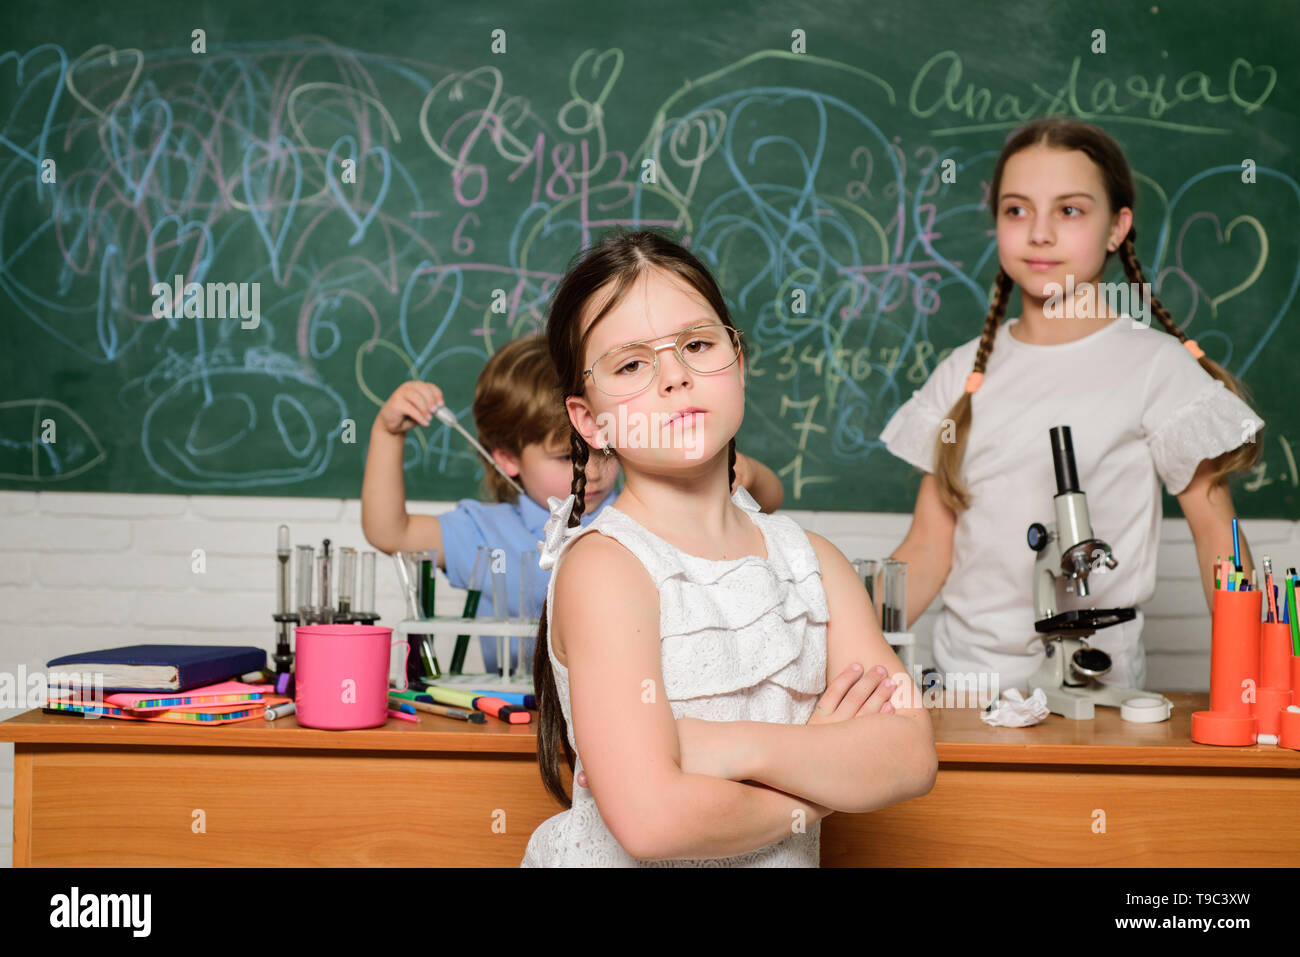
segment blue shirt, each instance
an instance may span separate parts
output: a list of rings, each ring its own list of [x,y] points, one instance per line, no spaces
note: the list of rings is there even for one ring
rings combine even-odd
[[[437,517],[441,528],[447,579],[455,588],[468,589],[478,547],[504,551],[507,615],[514,618],[520,614],[521,555],[526,552],[536,573],[531,612],[538,616],[546,596],[551,571],[539,569],[537,542],[543,540],[544,526],[551,513],[526,495],[520,495],[517,502],[490,504],[471,499],[459,500],[455,509]],[[476,617],[494,617],[490,567],[480,584],[481,592]],[[481,637],[481,647],[488,672],[498,670],[497,638]],[[581,516],[581,526],[587,526],[623,489],[622,474],[597,509]],[[512,638],[512,665],[517,659],[519,638]],[[530,655],[534,642],[528,638],[524,652]]]

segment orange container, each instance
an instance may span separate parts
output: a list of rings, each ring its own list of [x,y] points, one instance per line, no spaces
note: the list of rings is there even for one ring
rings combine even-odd
[[[1211,712],[1247,716],[1252,716],[1251,691],[1260,684],[1261,591],[1237,592],[1216,589],[1213,602],[1210,696]]]
[[[1279,735],[1281,715],[1293,702],[1293,695],[1289,688],[1258,688],[1257,693],[1255,712],[1257,723],[1257,734]]]
[[[1293,655],[1290,660],[1290,686],[1293,692],[1293,696],[1300,699],[1300,657]],[[1300,700],[1294,702],[1300,706]]]
[[[1300,712],[1288,711],[1280,712],[1280,725],[1279,746],[1293,750],[1300,750]]]
[[[1290,670],[1292,655],[1290,624],[1261,622],[1261,648],[1260,663],[1261,673],[1260,688],[1285,688],[1291,691],[1292,683]]]
[[[1261,622],[1261,592],[1215,590],[1213,603],[1211,647],[1210,710],[1192,713],[1191,738],[1198,743],[1226,746],[1248,746],[1256,743],[1257,721],[1253,712],[1260,678]]]

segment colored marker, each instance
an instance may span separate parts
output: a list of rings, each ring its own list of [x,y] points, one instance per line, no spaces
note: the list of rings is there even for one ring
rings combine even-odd
[[[522,724],[531,722],[531,716],[527,710],[510,704],[496,697],[477,695],[466,691],[431,685],[425,690],[436,702],[470,708],[490,714],[507,723]]]
[[[1266,555],[1263,559],[1263,563],[1265,575],[1265,597],[1268,607],[1268,622],[1277,622],[1277,610],[1275,592],[1273,583],[1271,559]]]
[[[1293,648],[1293,655],[1300,656],[1300,623],[1297,622],[1296,589],[1294,574],[1294,569],[1289,569],[1286,581],[1287,605]]]
[[[296,706],[295,702],[289,702],[276,706],[266,708],[264,715],[265,719],[269,721],[273,721],[296,712]]]
[[[536,696],[532,694],[519,692],[507,692],[476,689],[471,693],[497,697],[515,706],[536,709]]]
[[[1232,526],[1234,549],[1234,565],[1239,567],[1241,563],[1239,541],[1239,533],[1238,520],[1235,516],[1232,520]]]
[[[412,722],[419,724],[419,718],[413,714],[409,714],[402,711],[396,710],[389,708],[387,714],[392,717]]]
[[[425,693],[408,691],[404,692],[390,691],[389,696],[390,702],[402,701],[421,711],[467,721],[471,723],[481,724],[486,722],[486,716],[483,712],[456,708],[434,703],[432,697]]]

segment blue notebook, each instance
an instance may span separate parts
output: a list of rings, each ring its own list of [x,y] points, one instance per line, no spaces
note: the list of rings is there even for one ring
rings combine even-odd
[[[51,672],[80,676],[102,675],[103,692],[138,691],[180,691],[215,683],[266,667],[267,659],[265,649],[250,646],[191,645],[136,645],[59,657],[46,663]],[[62,687],[94,684],[93,677],[61,677],[52,673],[50,681]]]

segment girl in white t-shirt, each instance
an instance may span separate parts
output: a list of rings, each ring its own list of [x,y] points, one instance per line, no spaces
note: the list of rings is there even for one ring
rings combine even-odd
[[[982,335],[955,349],[890,420],[880,436],[889,450],[924,471],[911,528],[893,557],[908,562],[908,623],[919,617],[938,593],[943,600],[932,638],[936,667],[943,674],[997,674],[999,687],[1023,689],[1044,658],[1044,645],[1034,628],[1033,573],[1036,556],[1025,540],[1029,523],[1054,521],[1052,500],[1056,490],[1048,430],[1070,425],[1081,490],[1086,493],[1094,536],[1111,545],[1118,567],[1089,574],[1089,596],[1081,600],[1058,587],[1059,608],[1139,607],[1153,596],[1161,519],[1160,482],[1177,497],[1192,530],[1206,603],[1212,605],[1214,560],[1233,551],[1231,521],[1235,514],[1225,478],[1255,464],[1262,421],[1245,402],[1243,386],[1184,334],[1153,295],[1147,316],[1110,313],[1095,287],[1116,251],[1130,284],[1147,283],[1136,254],[1132,210],[1135,194],[1131,170],[1118,144],[1098,127],[1059,117],[1026,125],[1008,139],[995,167],[989,194],[1001,264]],[[1102,683],[1142,688],[1146,679],[1140,610],[1134,620],[1099,630],[1086,640],[1110,654],[1114,665]],[[1013,286],[1021,288],[1020,318],[1002,323]],[[1246,537],[1239,536],[1247,579],[1253,567]],[[1072,288],[1076,299],[1058,304],[1051,295]]]

